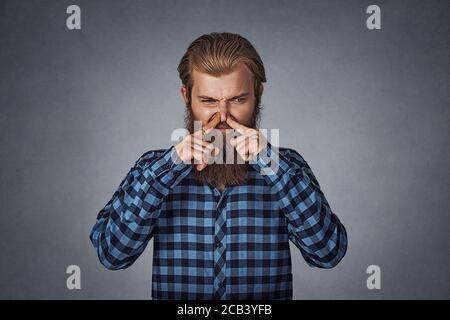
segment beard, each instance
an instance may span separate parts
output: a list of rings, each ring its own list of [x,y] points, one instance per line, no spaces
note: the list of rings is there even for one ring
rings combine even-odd
[[[223,148],[216,157],[220,157],[221,163],[213,163],[208,165],[201,171],[196,170],[194,169],[197,180],[203,184],[209,184],[217,188],[222,189],[226,186],[232,186],[244,184],[246,174],[248,170],[248,164],[244,162],[234,147],[230,145],[230,140],[233,136],[229,137],[228,138],[224,131],[222,134],[223,142],[222,144]],[[189,104],[186,108],[185,123],[186,129],[192,134],[194,131],[194,121],[197,120],[193,114],[192,109]],[[259,126],[260,114],[260,108],[255,106],[250,123],[243,124],[251,128],[256,128]],[[227,150],[232,152],[234,161],[232,164],[226,163],[227,154]],[[236,163],[238,158],[240,159],[240,163]]]

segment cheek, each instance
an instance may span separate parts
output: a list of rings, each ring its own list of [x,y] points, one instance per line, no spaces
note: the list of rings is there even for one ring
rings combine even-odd
[[[230,114],[238,121],[242,123],[246,123],[252,118],[254,106],[254,101],[251,102],[244,105],[237,105],[232,107],[230,111]]]
[[[217,112],[217,109],[208,107],[200,106],[194,103],[192,106],[192,109],[195,119],[202,121],[203,124],[206,124],[209,119]]]

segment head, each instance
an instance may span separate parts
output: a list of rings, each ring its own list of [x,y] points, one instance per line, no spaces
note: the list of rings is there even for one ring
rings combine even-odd
[[[192,133],[194,129],[194,121],[201,121],[202,125],[206,125],[214,114],[219,112],[221,121],[217,127],[222,128],[230,128],[226,122],[227,117],[232,117],[239,122],[249,127],[255,128],[259,126],[261,107],[261,99],[263,91],[263,84],[266,80],[264,66],[260,57],[249,41],[238,34],[226,33],[211,33],[199,37],[190,44],[178,67],[179,76],[182,82],[181,92],[186,108],[185,120],[187,129]],[[238,164],[211,164],[197,175],[200,180],[215,185],[230,185],[242,183],[246,172],[246,165]]]

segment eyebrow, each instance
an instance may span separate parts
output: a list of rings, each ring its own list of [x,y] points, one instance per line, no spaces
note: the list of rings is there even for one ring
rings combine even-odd
[[[249,93],[247,92],[245,92],[231,98],[231,100],[245,97],[249,95]],[[217,99],[210,97],[201,95],[199,96],[198,97],[198,98],[203,99],[205,99],[217,101],[219,99]]]

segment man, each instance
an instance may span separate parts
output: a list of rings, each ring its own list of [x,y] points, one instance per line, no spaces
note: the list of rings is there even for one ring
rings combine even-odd
[[[266,82],[264,66],[254,47],[241,35],[226,33],[212,33],[198,38],[188,48],[179,65],[178,69],[183,86],[181,90],[186,107],[186,126],[190,133],[179,143],[167,149],[148,151],[138,159],[105,207],[100,211],[90,236],[102,264],[109,269],[115,270],[129,267],[144,250],[149,240],[154,239],[152,286],[152,299],[292,299],[292,276],[289,240],[293,242],[309,265],[321,268],[332,268],[344,257],[347,246],[347,237],[345,229],[331,209],[310,167],[299,153],[289,148],[276,148],[267,141],[258,129],[263,82]],[[237,163],[219,163],[225,158],[228,153]],[[211,131],[218,129],[223,133],[210,138]],[[194,130],[196,120],[201,124],[200,130]]]

